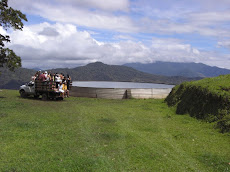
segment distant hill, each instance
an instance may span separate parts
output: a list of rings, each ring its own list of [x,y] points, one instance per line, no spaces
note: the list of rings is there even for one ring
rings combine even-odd
[[[177,77],[179,76],[174,77],[162,76],[158,75],[154,75],[142,72],[127,66],[111,65],[104,64],[100,62],[92,63],[85,66],[78,67],[70,69],[68,68],[60,68],[50,70],[54,73],[58,73],[69,74],[72,78],[72,80],[77,81],[121,81],[138,82],[157,83],[174,84],[178,84],[187,81],[201,79],[199,78],[195,78]],[[37,71],[30,69],[19,68],[15,72],[11,72],[6,69],[0,69],[2,71],[2,75],[0,75],[0,88],[18,89],[21,84],[29,81],[32,75]]]
[[[36,71],[31,69],[19,68],[12,72],[5,68],[0,68],[0,73],[1,71],[0,78],[0,88],[5,89],[19,89],[19,86],[26,82],[30,81],[32,75],[34,75]]]
[[[71,75],[73,80],[78,81],[121,81],[138,82],[157,83],[174,84],[178,84],[184,81],[195,80],[200,79],[201,78],[197,78],[175,77],[170,77],[150,74],[139,71],[130,67],[118,65],[110,65],[104,64],[100,62],[95,62],[97,63],[91,63],[85,66],[83,66],[71,69],[63,69],[63,68],[52,70],[54,72],[62,72],[62,73]]]
[[[201,63],[186,63],[166,62],[157,62],[155,63],[150,63],[146,64],[138,63],[132,63],[124,64],[124,66],[132,67],[133,68],[140,71],[152,74],[170,76],[175,76],[194,77],[213,77],[221,75],[230,74],[230,70],[216,67],[212,67]]]

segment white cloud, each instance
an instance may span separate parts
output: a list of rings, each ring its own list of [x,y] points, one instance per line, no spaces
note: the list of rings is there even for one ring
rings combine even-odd
[[[65,7],[58,9],[52,6],[50,6],[47,8],[42,7],[38,10],[42,11],[41,17],[42,16],[49,19],[53,21],[56,21],[64,23],[72,23],[77,25],[89,27],[94,28],[98,28],[117,31],[124,32],[136,32],[138,29],[133,23],[129,17],[123,16],[115,16],[109,13],[106,13],[94,11],[90,11],[82,9],[78,9],[71,7]],[[75,16],[77,17],[72,17]]]
[[[134,38],[133,37],[129,35],[125,35],[119,34],[120,35],[115,35],[113,38],[113,39],[118,40],[134,40]]]
[[[180,0],[176,1],[164,0],[161,1],[155,0],[150,1],[146,0],[137,0],[132,7],[132,11],[138,14],[140,20],[136,20],[136,25],[140,25],[143,32],[153,33],[168,34],[184,34],[197,33],[204,36],[221,37],[230,37],[229,22],[230,24],[230,13],[228,8],[230,4],[230,0],[221,0],[221,2],[217,2],[216,0],[198,0],[188,1]]]
[[[94,8],[109,11],[128,11],[129,7],[129,1],[127,0],[59,0],[55,2],[61,3],[60,2],[63,4],[64,3],[68,3],[72,5],[72,6],[88,8]]]
[[[6,30],[3,29],[3,27],[0,27],[0,34],[5,35],[7,34]]]
[[[9,0],[9,5],[20,9],[28,12],[32,12],[33,9],[36,9],[36,6],[40,6],[38,5],[44,6],[45,4],[48,5],[52,5],[58,7],[56,8],[61,8],[65,6],[74,7],[74,8],[97,9],[107,11],[128,11],[130,5],[129,0],[48,0],[50,1],[44,0],[33,0],[33,2],[30,1],[32,0],[19,0],[21,1],[15,0]]]
[[[58,24],[41,23],[43,24],[29,26],[25,26],[23,32],[19,31],[15,31],[10,34],[12,42],[8,46],[14,50],[17,54],[21,56],[23,65],[25,67],[39,67],[43,68],[60,67],[72,67],[76,66],[80,64],[86,64],[90,62],[98,61],[102,61],[110,64],[114,63],[116,64],[120,64],[131,61],[136,58],[142,58],[146,55],[145,50],[146,48],[141,44],[130,41],[123,42],[117,43],[108,43],[100,42],[92,38],[89,32],[85,31],[78,31],[74,25],[68,24],[64,24],[56,23]],[[48,32],[52,31],[51,37],[50,34],[51,33],[41,34],[49,28]],[[59,34],[52,34],[57,33]]]
[[[230,37],[229,26],[224,27],[224,24],[230,22],[230,13],[227,8],[230,4],[228,0],[222,0],[221,3],[217,3],[216,0],[202,0],[186,1],[180,0],[173,2],[169,0],[158,1],[156,0],[151,1],[145,0],[130,1],[128,0],[75,0],[52,0],[48,1],[42,0],[35,0],[31,2],[31,0],[9,0],[10,5],[27,13],[41,16],[52,21],[66,23],[71,23],[80,26],[128,33],[133,32],[161,33],[162,34],[181,34],[198,33],[205,36],[211,36],[218,37],[221,35],[225,37]],[[118,11],[127,11],[124,13],[114,13]],[[135,14],[139,14],[138,15],[134,17]]]
[[[140,62],[144,63],[158,61],[194,62],[198,62],[213,61],[209,58],[210,54],[203,52],[193,47],[189,44],[183,43],[181,40],[168,38],[160,39],[154,37],[150,46],[145,45],[141,42],[136,42],[128,40],[117,42],[101,42],[96,40],[86,31],[79,31],[74,25],[57,23],[55,24],[43,23],[38,25],[26,26],[23,32],[19,31],[15,31],[10,34],[12,42],[8,46],[14,50],[17,54],[21,56],[23,66],[32,68],[34,67],[47,68],[68,67],[72,67],[97,61],[101,61],[108,64],[122,64],[132,62]],[[50,34],[39,34],[47,28],[57,34],[50,36]],[[225,56],[222,60],[226,60]]]
[[[137,22],[141,23],[140,26],[142,31],[149,33],[171,34],[189,34],[196,33],[205,36],[210,36],[218,38],[219,37],[230,37],[230,31],[227,26],[227,28],[223,27],[225,25],[220,23],[223,20],[219,20],[215,19],[214,21],[208,20],[206,22],[202,22],[202,19],[198,20],[192,19],[188,17],[187,16],[186,22],[174,22],[170,20],[166,19],[157,19],[143,18],[139,21]]]
[[[58,36],[59,34],[54,28],[50,27],[46,27],[40,32],[39,33],[40,35],[51,36]]]
[[[199,50],[195,48],[193,48],[190,44],[186,44],[181,41],[182,40],[177,39],[163,38],[161,39],[157,38],[153,38],[152,42],[152,46],[151,49],[154,55],[155,55],[155,59],[159,61],[167,61],[186,62],[199,62],[203,60],[203,56],[201,55]]]
[[[217,47],[224,47],[230,49],[230,40],[227,40],[223,41],[219,41],[217,45],[219,46]]]
[[[179,0],[177,1],[165,0],[160,1],[156,0],[138,0],[136,1],[122,0],[51,0],[47,1],[43,0],[9,0],[9,5],[28,14],[38,15],[53,22],[58,22],[55,24],[43,23],[35,25],[25,26],[23,32],[15,31],[10,34],[12,42],[9,45],[23,58],[23,65],[27,66],[38,65],[42,67],[63,67],[67,66],[72,67],[79,64],[84,64],[95,61],[101,61],[112,64],[120,64],[130,62],[150,62],[158,60],[164,61],[197,62],[202,62],[208,64],[216,64],[230,68],[226,62],[229,62],[229,56],[212,51],[206,52],[200,48],[191,46],[188,39],[185,43],[178,39],[172,39],[168,37],[176,37],[177,34],[183,35],[194,33],[202,35],[204,40],[206,36],[211,40],[219,40],[218,45],[229,48],[229,41],[221,41],[224,39],[228,40],[230,36],[230,31],[229,27],[230,19],[230,14],[227,8],[230,4],[230,0],[222,0],[220,4],[215,0],[199,0],[189,1]],[[115,43],[106,38],[107,42],[98,41],[93,38],[98,31],[99,34],[109,29],[115,36],[111,38]],[[148,40],[151,40],[152,35],[162,34],[165,39],[153,38],[151,45],[144,44],[135,33],[139,33]],[[75,26],[82,26],[96,31],[78,31]],[[0,33],[7,33],[0,28]]]
[[[226,22],[230,21],[230,12],[228,11],[214,11],[210,12],[207,12],[193,13],[189,15],[188,16],[189,19],[194,22],[198,23],[202,25],[206,25],[215,24],[222,22]]]
[[[83,0],[85,1],[80,0],[76,1],[71,0],[65,1],[64,0],[60,1],[56,0],[51,1],[39,0],[41,1],[36,0],[32,2],[32,4],[30,0],[22,0],[22,2],[17,0],[10,0],[10,5],[15,8],[19,9],[27,13],[41,16],[52,21],[66,23],[71,23],[76,25],[81,26],[96,28],[111,30],[123,32],[136,32],[139,28],[133,24],[132,20],[128,17],[124,15],[114,15],[113,11],[128,11],[129,4],[129,0],[115,0],[117,1],[111,0],[96,0]],[[94,10],[91,8],[98,8],[101,10]]]

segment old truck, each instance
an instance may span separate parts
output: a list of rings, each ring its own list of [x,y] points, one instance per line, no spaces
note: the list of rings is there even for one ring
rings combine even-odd
[[[63,98],[60,91],[56,88],[56,82],[52,81],[44,81],[34,80],[36,81],[31,81],[28,83],[24,85],[20,86],[19,92],[21,97],[26,98],[24,97],[33,96],[36,98],[39,98],[39,96],[42,96],[42,100],[54,99],[59,100],[63,100]]]

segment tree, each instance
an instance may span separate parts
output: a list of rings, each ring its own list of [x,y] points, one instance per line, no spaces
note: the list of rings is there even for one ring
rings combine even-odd
[[[10,28],[12,28],[15,30],[22,30],[24,25],[22,21],[22,20],[27,21],[26,15],[21,12],[10,7],[8,7],[8,0],[0,0],[0,26],[4,28],[6,30]],[[3,48],[5,47],[5,43],[10,42],[10,38],[8,35],[4,35],[0,34],[0,67],[6,67],[10,69],[12,72],[15,68],[20,67],[21,67],[21,58],[14,53],[14,51],[8,48]]]

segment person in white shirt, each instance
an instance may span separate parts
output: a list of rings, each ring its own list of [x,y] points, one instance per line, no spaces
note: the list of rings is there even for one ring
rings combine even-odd
[[[46,81],[49,81],[50,79],[49,75],[48,77],[48,72],[46,71],[45,70],[44,74],[46,78]]]
[[[58,88],[59,83],[62,81],[59,75],[59,74],[56,73],[55,76],[56,88]]]
[[[58,89],[59,92],[61,92],[61,95],[64,100],[64,93],[63,86],[62,82],[59,82]]]

